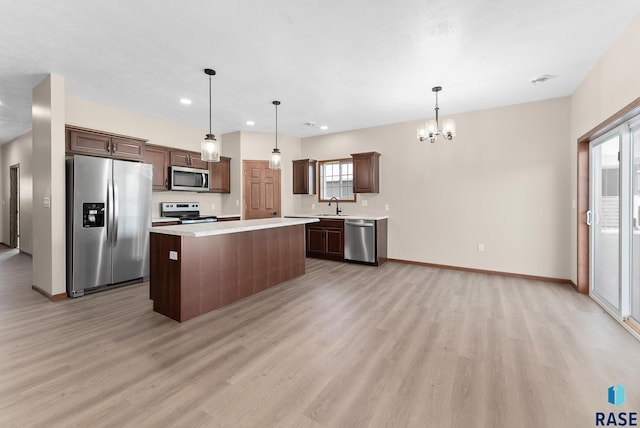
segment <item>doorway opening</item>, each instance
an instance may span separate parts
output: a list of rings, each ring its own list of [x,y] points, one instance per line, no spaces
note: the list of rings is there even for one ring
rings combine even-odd
[[[10,221],[10,233],[9,246],[12,248],[20,248],[20,168],[19,163],[14,165],[10,166],[10,207],[9,211]]]

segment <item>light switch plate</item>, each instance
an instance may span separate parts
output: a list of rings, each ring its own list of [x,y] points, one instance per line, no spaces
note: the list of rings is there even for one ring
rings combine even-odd
[[[172,260],[178,260],[178,252],[176,251],[169,251],[169,259]]]
[[[50,197],[46,196],[44,197],[43,198],[43,206],[46,208],[50,208],[51,204],[51,200]]]
[[[366,207],[368,205],[368,201],[366,200],[362,200],[361,203],[363,207]]]

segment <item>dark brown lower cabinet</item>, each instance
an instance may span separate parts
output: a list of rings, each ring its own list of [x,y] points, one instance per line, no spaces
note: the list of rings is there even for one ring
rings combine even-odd
[[[344,220],[321,220],[316,223],[307,224],[306,229],[306,253],[307,257],[311,257],[342,261],[344,258]]]

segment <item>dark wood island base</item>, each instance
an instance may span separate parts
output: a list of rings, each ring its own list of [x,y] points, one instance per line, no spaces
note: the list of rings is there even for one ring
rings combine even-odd
[[[150,293],[154,310],[179,322],[183,322],[293,278],[303,275],[305,271],[305,224],[196,237],[156,233],[152,230],[150,234]]]

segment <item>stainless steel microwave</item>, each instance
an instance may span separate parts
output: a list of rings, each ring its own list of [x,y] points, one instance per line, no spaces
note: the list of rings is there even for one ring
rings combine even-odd
[[[202,192],[209,192],[209,172],[208,170],[176,166],[170,166],[170,190]]]

